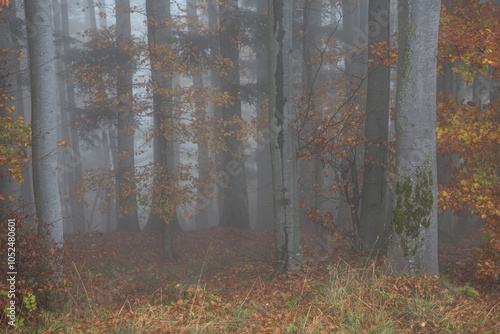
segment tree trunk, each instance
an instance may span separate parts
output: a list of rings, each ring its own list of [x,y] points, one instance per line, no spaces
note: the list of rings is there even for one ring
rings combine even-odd
[[[275,0],[269,0],[268,20],[269,56],[269,82],[270,144],[273,180],[273,194],[276,260],[275,275],[289,270],[294,271],[303,267],[303,258],[300,225],[298,214],[298,179],[296,153],[296,140],[294,123],[292,49],[292,5],[291,1]]]
[[[220,56],[220,41],[218,29],[219,20],[218,19],[218,7],[216,1],[207,1],[208,23],[210,31],[213,36],[209,46],[211,56],[215,59]],[[212,89],[221,90],[220,71],[216,68],[211,70],[209,76]],[[211,160],[215,163],[216,169],[219,172],[225,167],[223,150],[217,150]],[[217,206],[217,221],[219,221],[222,214],[223,201],[219,194],[221,190],[217,187],[218,193],[218,197],[214,201]],[[218,120],[222,119],[222,109],[219,107],[215,107],[209,103],[211,112],[213,117]]]
[[[367,61],[361,55],[359,49],[365,47],[368,41],[366,35],[360,28],[360,7],[358,3],[347,0],[342,0],[342,13],[343,35],[345,51],[345,71],[351,86],[347,91],[347,96],[353,103],[357,103],[361,106],[364,102],[358,91],[362,88],[363,82],[362,78],[366,76],[366,65]],[[359,251],[359,202],[362,194],[355,192],[359,190],[359,186],[352,182],[358,182],[361,176],[359,173],[362,153],[361,148],[358,147],[341,158],[341,168],[343,171],[342,176],[348,184],[344,192],[345,202],[343,198],[339,202],[338,219],[339,225],[352,225],[355,236],[353,242],[356,251]],[[344,211],[349,211],[349,215]]]
[[[315,29],[321,21],[321,10],[317,6],[316,1],[305,1],[303,7],[302,42],[302,63],[303,68],[302,79],[306,104],[306,120],[302,121],[306,124],[310,124],[310,114],[320,112],[314,108],[314,88],[313,75],[317,72],[317,68],[313,68],[311,49],[314,50],[315,46],[312,29],[311,28]],[[314,168],[314,177],[312,185],[310,181],[307,187],[308,191],[304,192],[308,197],[300,200],[313,199],[314,206],[320,210],[323,205],[324,199],[319,189],[323,187],[325,183],[323,170],[322,159],[320,154],[312,161],[299,161],[299,164],[308,165],[310,170],[305,172],[310,174]],[[323,234],[323,227],[319,223],[315,223],[316,241],[316,246],[327,249],[327,244]],[[309,125],[306,132],[311,130]],[[304,180],[309,177],[305,177]],[[302,213],[299,215],[302,217]]]
[[[272,192],[272,175],[269,145],[268,140],[268,123],[265,128],[261,129],[263,136],[257,143],[256,157],[257,169],[257,216],[255,228],[259,230],[264,229],[271,229],[273,225]],[[256,43],[255,49],[256,55],[256,78],[259,91],[258,103],[259,106],[265,102],[266,96],[268,72],[267,64],[268,62],[267,47],[263,47],[261,43]],[[267,11],[267,0],[259,0],[256,5],[258,17],[264,17],[263,11]],[[262,21],[262,30],[259,30],[259,37],[261,34],[265,40],[267,35],[266,25],[267,21],[267,15]],[[266,108],[258,109],[266,112]],[[258,116],[263,116],[261,112]],[[266,119],[269,117],[266,113]]]
[[[70,181],[69,186],[71,193],[76,189],[78,180],[82,179],[82,166],[78,131],[75,126],[77,113],[76,108],[75,96],[72,77],[70,76],[66,84],[67,105],[69,117],[69,126],[71,138],[72,152],[70,162],[68,162],[68,167],[73,168],[72,172],[70,174]],[[80,233],[85,233],[87,229],[85,222],[84,211],[84,207],[82,203],[76,199],[74,195],[70,197],[70,202],[72,213],[73,227]],[[64,38],[63,48],[65,55],[69,53],[71,48],[69,42],[70,38],[69,28],[68,5],[67,0],[61,0],[62,24],[62,31]]]
[[[172,88],[172,79],[167,67],[168,61],[159,50],[168,46],[171,38],[171,29],[166,21],[171,19],[170,6],[170,1],[147,0],[146,5],[148,20],[148,39],[153,85],[153,110],[155,131],[154,146],[155,173],[154,180],[154,196],[151,213],[146,228],[151,229],[161,228],[162,232],[163,255],[165,260],[172,260],[179,256],[173,248],[171,232],[173,226],[178,226],[177,217],[174,210],[167,211],[169,197],[164,196],[161,187],[169,187],[172,180],[171,175],[174,165],[172,160],[173,154],[173,141],[166,139],[172,135],[164,132],[172,131],[172,108],[171,97],[164,93]]]
[[[225,136],[225,142],[227,150],[224,153],[224,171],[229,174],[229,183],[224,189],[224,202],[219,224],[221,226],[234,226],[246,228],[250,228],[250,224],[248,208],[248,196],[246,182],[246,173],[245,168],[244,153],[242,149],[242,142],[236,139],[236,134],[240,129],[236,126],[231,127],[228,125],[225,130],[227,132],[234,132],[233,135]],[[231,61],[233,66],[227,71],[227,75],[221,77],[221,89],[222,93],[226,93],[231,97],[232,101],[229,105],[222,108],[223,118],[224,122],[231,122],[234,118],[241,120],[241,101],[239,97],[240,80],[239,67],[239,50],[237,41],[239,36],[239,25],[238,0],[227,0],[219,5],[220,21],[220,25],[225,28],[220,32],[220,53],[223,58]]]
[[[396,174],[393,205],[393,216],[392,221],[394,231],[388,253],[388,271],[393,274],[407,274],[411,275],[428,274],[438,274],[437,241],[437,194],[436,137],[436,61],[440,8],[440,0],[411,1],[400,0],[399,7],[399,46],[397,92],[395,121],[396,129]]]
[[[118,218],[118,230],[123,231],[140,231],[140,227],[138,218],[136,197],[134,193],[136,188],[134,179],[135,175],[134,156],[134,136],[135,128],[134,123],[132,79],[133,79],[132,60],[127,50],[128,45],[131,41],[130,0],[115,0],[116,10],[116,17],[117,45],[120,51],[118,62],[117,89],[118,109],[118,152],[119,158],[117,172],[117,186],[118,206],[117,210]]]
[[[360,216],[360,238],[366,250],[372,250],[378,241],[380,246],[383,241],[383,232],[386,225],[385,196],[387,190],[386,177],[388,131],[389,117],[389,105],[390,85],[389,66],[374,64],[369,68],[367,82],[367,100],[366,104],[364,169]],[[369,0],[368,28],[368,44],[373,45],[384,41],[389,44],[389,4],[387,0]],[[368,58],[375,61],[379,58],[370,52]]]
[[[112,120],[107,120],[107,134],[109,142],[109,146],[112,164],[113,168],[116,169],[118,165],[118,144],[117,142],[118,138],[116,126]],[[118,223],[117,218],[116,212],[118,204],[116,196],[114,197],[111,196],[107,208],[107,217],[108,231],[116,231]],[[116,190],[116,183],[114,186]]]
[[[32,24],[27,30],[30,62],[32,117],[32,149],[34,189],[36,208],[39,226],[39,233],[49,247],[60,247],[63,241],[63,224],[56,172],[57,132],[57,116],[59,109],[57,102],[57,92],[55,62],[55,51],[53,40],[52,19],[50,2],[39,0],[25,0],[26,20]]]
[[[108,162],[110,158],[113,164],[105,163],[104,168],[104,175],[109,174],[111,166],[116,169],[118,162],[118,151],[117,137],[113,120],[109,118],[106,122],[106,128],[104,131],[104,137],[105,137],[103,145],[104,151],[104,161]],[[116,197],[110,196],[106,206],[106,231],[109,232],[115,231],[117,227],[117,216],[115,212],[117,205]],[[100,29],[107,29],[106,4],[105,0],[99,0],[99,13]]]
[[[196,228],[201,229],[209,226],[207,206],[208,207],[211,201],[210,196],[207,197],[204,192],[205,189],[208,184],[209,164],[208,148],[201,138],[198,144],[198,156],[197,160],[198,166],[198,174],[199,182],[197,203],[195,213]],[[188,30],[193,37],[199,35],[197,6],[199,2],[196,0],[186,0],[187,12],[189,22]],[[193,73],[192,76],[194,90],[201,93],[204,88],[203,77],[201,73]],[[200,103],[195,100],[195,113],[197,122],[203,124],[206,119],[206,113],[204,109],[200,107]],[[195,54],[197,50],[193,49]]]
[[[11,115],[4,106],[0,107],[0,117],[6,117],[9,115],[16,119],[20,114],[21,109],[17,106],[23,102],[20,99],[18,87],[22,83],[17,80],[16,71],[19,67],[17,63],[19,60],[17,59],[18,55],[14,52],[16,48],[11,30],[13,27],[11,21],[15,19],[15,9],[7,7],[0,14],[0,49],[6,50],[5,54],[8,58],[3,57],[2,63],[0,63],[0,93],[6,96],[15,98],[15,101],[9,101],[3,97],[0,97],[0,103],[15,107],[15,111]],[[9,213],[19,208],[21,193],[21,183],[17,180],[12,178],[9,174],[7,170],[10,166],[2,165],[0,167],[0,195],[6,196],[11,196],[16,200],[12,201],[8,199],[0,200],[0,223],[7,223],[7,218],[13,218],[13,214]],[[2,147],[6,144],[2,142]]]
[[[66,141],[71,144],[69,131],[68,110],[67,105],[68,107],[64,78],[62,77],[65,67],[62,57],[63,57],[63,47],[61,43],[57,43],[56,46],[56,61],[57,83],[58,101],[60,108],[60,119],[61,127],[58,127],[58,141]],[[63,228],[66,233],[73,233],[73,226],[71,223],[72,209],[68,199],[70,194],[69,189],[71,171],[66,164],[67,157],[66,150],[58,151],[57,160],[57,167],[59,190],[61,197],[61,203],[63,218]],[[62,37],[61,9],[59,5],[54,2],[53,14],[54,28],[54,32]]]

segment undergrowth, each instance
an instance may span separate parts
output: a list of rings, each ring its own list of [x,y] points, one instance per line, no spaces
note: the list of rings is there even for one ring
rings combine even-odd
[[[1,333],[293,333],[395,333],[408,332],[431,333],[497,333],[500,329],[500,309],[497,292],[485,289],[475,283],[459,282],[437,277],[387,277],[380,272],[383,265],[365,260],[362,267],[357,257],[345,250],[338,250],[337,258],[317,262],[300,272],[282,275],[270,281],[266,279],[272,271],[272,249],[256,257],[243,257],[235,261],[234,254],[225,249],[236,249],[243,254],[251,254],[247,248],[253,247],[238,240],[230,247],[210,241],[206,231],[194,236],[207,243],[188,243],[192,253],[184,252],[184,258],[175,263],[163,264],[157,258],[145,262],[146,253],[142,252],[137,258],[129,258],[127,264],[122,266],[121,252],[113,251],[112,242],[101,236],[83,236],[80,247],[65,247],[64,269],[60,282],[49,291],[50,285],[36,285],[44,289],[19,290],[19,311],[24,322],[14,329],[2,322]],[[141,248],[133,243],[134,234],[113,234],[108,236],[120,241],[121,246]],[[199,250],[193,247],[202,244]]]

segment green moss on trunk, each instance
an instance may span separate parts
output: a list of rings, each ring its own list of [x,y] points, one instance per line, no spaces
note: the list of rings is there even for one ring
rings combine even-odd
[[[432,211],[433,203],[433,196],[432,192],[433,178],[432,172],[424,166],[417,171],[417,177],[415,181],[408,177],[399,179],[396,183],[396,204],[393,210],[393,223],[395,232],[400,236],[400,244],[403,250],[405,258],[409,255],[415,256],[424,239],[420,237],[420,227],[428,228],[430,225],[430,215]]]

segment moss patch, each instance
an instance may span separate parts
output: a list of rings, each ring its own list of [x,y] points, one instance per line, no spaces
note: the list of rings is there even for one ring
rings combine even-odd
[[[411,254],[415,256],[418,250],[423,241],[423,237],[419,239],[421,226],[428,228],[430,225],[430,214],[431,214],[434,200],[432,192],[433,178],[432,173],[425,166],[418,169],[416,175],[416,180],[412,181],[409,177],[399,179],[396,183],[396,204],[393,210],[393,217],[392,221],[395,231],[400,237],[400,244],[406,257]]]

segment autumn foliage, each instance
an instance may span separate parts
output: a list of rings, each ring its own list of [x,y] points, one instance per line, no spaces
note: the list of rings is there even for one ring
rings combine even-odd
[[[477,268],[477,275],[497,278],[500,272],[499,256],[500,252],[500,178],[498,174],[500,163],[500,121],[498,117],[498,110],[500,106],[500,99],[485,106],[483,110],[478,106],[471,103],[466,105],[455,101],[449,96],[442,96],[438,105],[439,110],[437,135],[439,140],[438,152],[443,155],[457,154],[460,160],[457,166],[453,167],[452,178],[448,185],[440,185],[439,206],[441,210],[452,208],[459,212],[468,211],[484,219],[486,223],[484,231],[489,241],[480,252],[480,256]]]
[[[498,115],[500,100],[493,101],[482,107],[472,103],[463,104],[449,96],[439,96],[438,101],[438,152],[443,155],[456,154],[459,158],[459,164],[452,168],[452,177],[450,185],[440,185],[439,209],[453,208],[458,212],[466,211],[485,219],[485,243],[479,252],[476,274],[480,277],[498,278],[500,271],[500,179],[498,173],[500,166],[499,152],[500,146],[500,125]],[[439,52],[439,60],[441,64],[452,64],[453,73],[460,73],[466,82],[473,83],[479,74],[488,75],[492,87],[490,91],[492,98],[498,86],[493,82],[499,78],[500,62],[500,15],[497,5],[490,1],[484,2],[473,0],[443,3],[441,18]],[[480,93],[475,91],[476,97]]]
[[[500,61],[500,15],[498,6],[491,1],[466,0],[462,1],[444,1],[440,21],[439,60],[441,64],[453,63],[453,71],[461,73],[466,82],[472,82],[477,73],[489,74],[494,79],[499,79]]]
[[[120,129],[132,133],[142,126],[141,119],[161,113],[161,124],[144,132],[144,141],[151,148],[155,139],[162,138],[177,145],[192,144],[215,154],[228,150],[225,138],[233,137],[242,142],[257,134],[253,124],[236,117],[226,120],[214,116],[213,109],[231,106],[235,99],[215,86],[196,87],[178,83],[167,89],[162,88],[162,84],[143,72],[134,75],[134,95],[128,103],[136,119],[133,129]],[[111,197],[134,195],[140,206],[148,207],[168,223],[176,207],[194,205],[198,197],[197,188],[209,189],[221,179],[215,171],[216,167],[213,161],[208,161],[203,183],[194,171],[198,167],[196,163],[185,162],[180,159],[173,170],[166,172],[164,167],[153,164],[137,167],[133,174],[129,171],[121,171],[130,184],[136,184],[137,188],[123,187],[120,194],[116,193],[116,185],[112,176],[116,175],[117,168],[108,170],[94,169],[86,171],[77,194],[84,202],[84,194],[88,191],[103,188],[106,194],[100,207],[104,210]],[[107,29],[85,31],[82,36],[91,40],[77,51],[68,70],[73,74],[78,93],[85,100],[85,108],[79,113],[76,125],[83,137],[91,141],[105,128],[113,127],[118,116],[116,106],[121,100],[116,94],[117,73],[121,70],[116,61],[117,42],[116,30],[113,26]],[[160,73],[163,79],[185,78],[194,75],[201,75],[213,70],[221,77],[227,75],[227,70],[234,66],[231,61],[219,56],[208,57],[206,50],[201,50],[182,33],[188,24],[173,19],[162,22],[147,22],[160,27],[169,26],[177,31],[170,45],[158,44],[153,41],[147,45],[133,38],[121,46],[121,51],[127,53],[131,65],[134,69],[145,68]],[[151,102],[154,96],[163,101],[170,101],[169,107],[162,110],[154,110]],[[196,26],[197,33],[208,37],[217,33],[203,26]],[[141,149],[133,154],[140,157],[149,150]],[[120,208],[120,213],[138,209],[132,208]],[[214,197],[213,193],[205,191],[203,197]],[[186,153],[188,159],[193,153]]]

